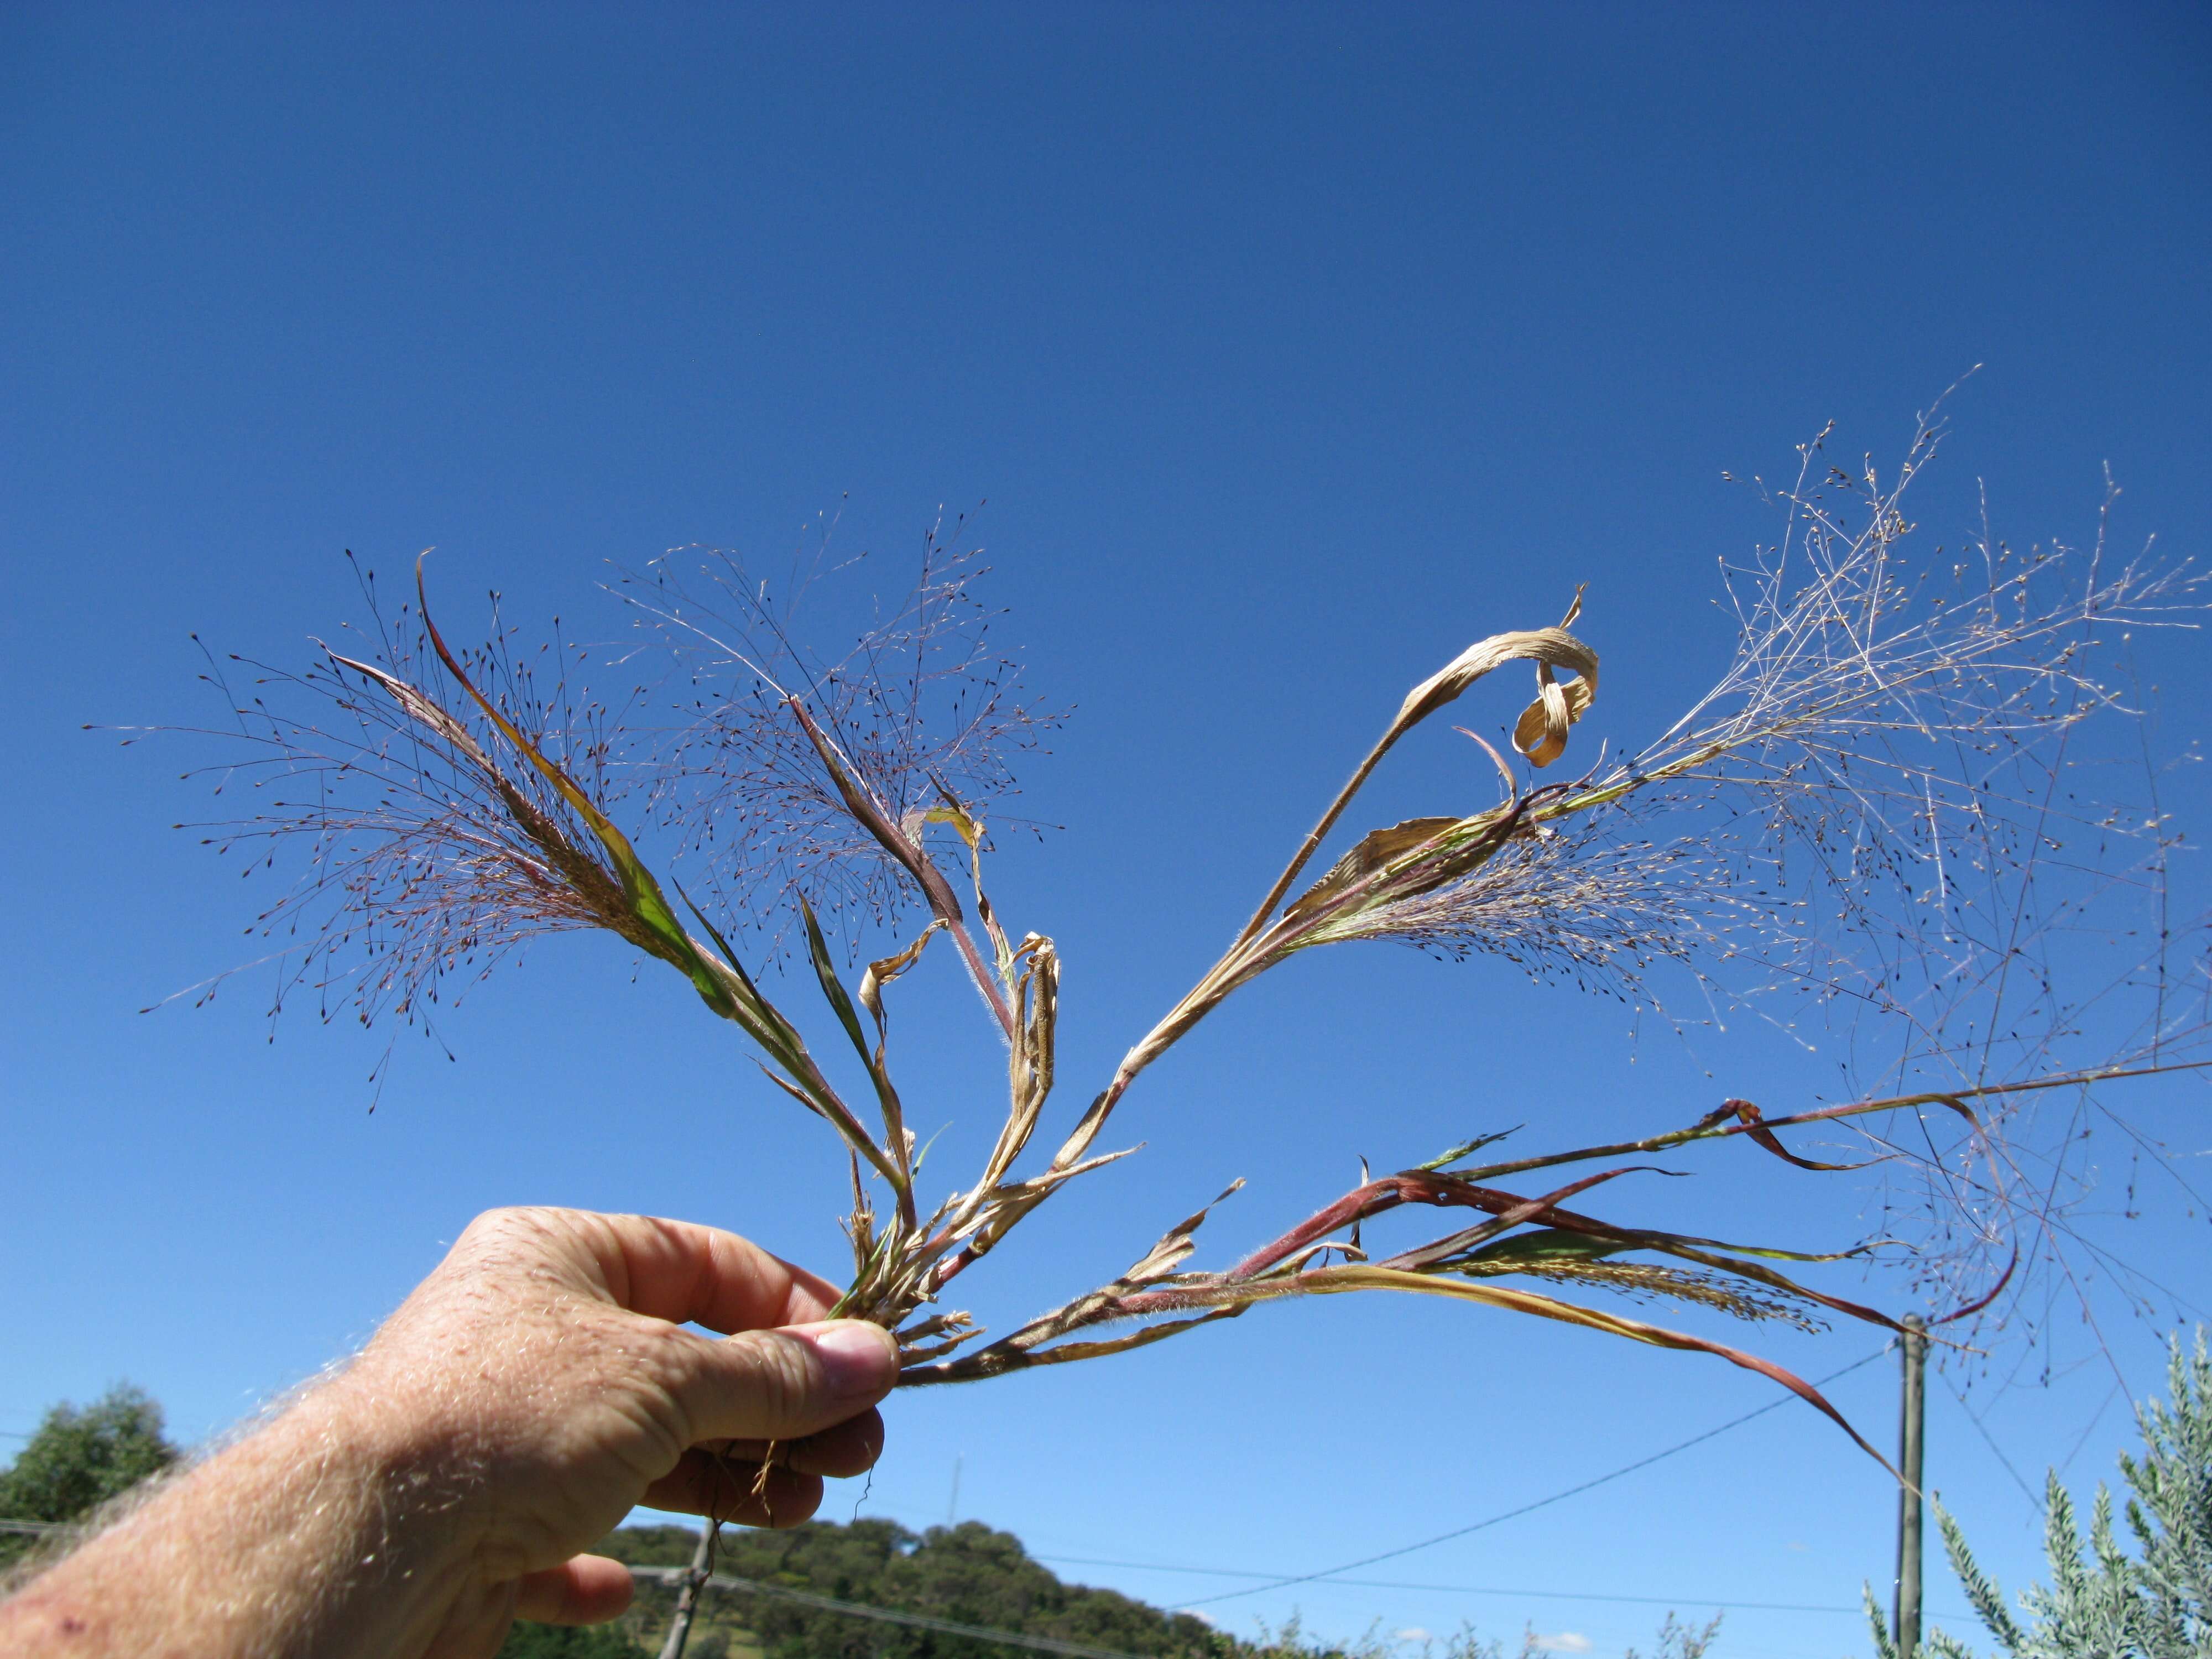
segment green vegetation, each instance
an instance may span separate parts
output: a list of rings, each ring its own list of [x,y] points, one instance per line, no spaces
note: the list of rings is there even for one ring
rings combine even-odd
[[[2115,1529],[2112,1493],[2100,1482],[2093,1503],[2087,1557],[2074,1504],[2053,1470],[2048,1474],[2045,1545],[2051,1581],[2021,1592],[2017,1617],[1994,1582],[1977,1562],[1958,1520],[1937,1503],[1935,1509],[1951,1565],[1976,1612],[2008,1659],[2209,1659],[2212,1655],[2212,1364],[2201,1327],[2191,1353],[2176,1338],[2170,1346],[2168,1401],[2145,1402],[2136,1411],[2145,1450],[2139,1461],[2123,1453],[2118,1464],[2130,1492],[2124,1514],[2137,1553],[2130,1555]],[[1936,1659],[1975,1659],[1971,1649],[1955,1637],[1936,1630],[1926,1644]],[[1879,1659],[1893,1659],[1896,1650],[1869,1594]]]
[[[1701,1659],[1717,1640],[1723,1620],[1718,1614],[1704,1626],[1681,1624],[1671,1610],[1666,1615],[1658,1635],[1653,1659]],[[1636,1649],[1629,1649],[1624,1659],[1641,1659]]]
[[[1066,1640],[1151,1659],[1531,1659],[1541,1651],[1528,1638],[1511,1650],[1468,1628],[1413,1650],[1376,1634],[1335,1645],[1311,1639],[1295,1619],[1249,1641],[1223,1633],[1191,1614],[1166,1612],[1115,1591],[1066,1583],[1028,1555],[1018,1537],[972,1521],[918,1534],[888,1520],[872,1518],[770,1531],[726,1528],[718,1545],[716,1571],[842,1601]],[[179,1460],[181,1450],[165,1437],[162,1408],[141,1389],[125,1382],[85,1407],[58,1403],[12,1464],[0,1472],[0,1517],[58,1523],[75,1522]],[[687,1646],[686,1659],[1012,1659],[1022,1650],[978,1639],[859,1618],[774,1597],[717,1593],[705,1598]],[[518,1621],[499,1659],[636,1659],[659,1648],[676,1597],[673,1589],[642,1583],[631,1611],[612,1626],[579,1630]],[[635,1565],[689,1567],[697,1533],[684,1526],[623,1528],[600,1542],[597,1552]],[[1655,1659],[1701,1659],[1718,1628],[1679,1626],[1669,1614]],[[2206,1360],[2200,1346],[2188,1433],[2212,1441],[2212,1411],[2206,1410]],[[28,1554],[37,1540],[0,1534],[0,1568]],[[2200,1493],[2198,1514],[2212,1518],[2212,1507]]]
[[[0,1517],[54,1523],[73,1522],[179,1460],[180,1450],[166,1437],[161,1407],[137,1387],[123,1382],[81,1410],[67,1401],[52,1407],[22,1451],[0,1475]],[[27,1554],[37,1540],[24,1535],[0,1534],[0,1567]]]
[[[1167,1613],[1113,1591],[1067,1584],[1029,1556],[1015,1536],[970,1522],[918,1534],[887,1520],[865,1518],[846,1525],[817,1522],[783,1531],[725,1530],[718,1551],[716,1571],[830,1597],[1170,1659],[1225,1659],[1237,1648],[1194,1616]],[[858,1619],[775,1598],[713,1595],[705,1602],[688,1651],[692,1659],[761,1654],[766,1659],[1005,1659],[1006,1648],[944,1633]],[[697,1535],[686,1528],[623,1528],[599,1547],[600,1552],[636,1565],[688,1566]],[[672,1590],[644,1586],[628,1622],[639,1638],[657,1644],[675,1596]]]
[[[726,1530],[718,1548],[716,1571],[835,1599],[1085,1644],[1148,1659],[1534,1659],[1544,1651],[1529,1635],[1510,1649],[1465,1626],[1449,1638],[1411,1646],[1374,1632],[1346,1644],[1312,1639],[1296,1618],[1249,1641],[1231,1636],[1188,1614],[1166,1612],[1113,1591],[1065,1583],[1030,1556],[1015,1536],[973,1522],[916,1533],[887,1520],[867,1518],[848,1524],[814,1523],[783,1531]],[[686,1659],[1018,1659],[1022,1650],[978,1639],[854,1617],[774,1597],[719,1593],[704,1599],[687,1648]],[[519,1623],[500,1659],[627,1659],[659,1650],[676,1596],[672,1589],[641,1584],[636,1605],[609,1632],[616,1646],[575,1646],[576,1633]],[[636,1565],[689,1567],[698,1534],[688,1527],[624,1528],[600,1543],[598,1552]],[[1702,1659],[1720,1625],[1683,1626],[1670,1613],[1660,1632],[1653,1659]]]
[[[499,1659],[636,1659],[641,1651],[623,1624],[589,1627],[564,1627],[518,1621],[500,1651]],[[695,1642],[688,1651],[686,1659],[715,1659],[711,1652]]]
[[[1338,1645],[1312,1640],[1295,1619],[1249,1641],[1229,1636],[1191,1614],[1166,1612],[1115,1591],[1066,1583],[1030,1556],[1016,1536],[974,1522],[916,1533],[886,1519],[866,1518],[846,1524],[817,1522],[779,1532],[726,1528],[718,1545],[716,1571],[842,1601],[1068,1641],[1153,1659],[1505,1659],[1509,1650],[1468,1628],[1413,1650],[1376,1634]],[[14,1463],[0,1473],[0,1516],[51,1522],[72,1522],[179,1460],[181,1451],[164,1436],[162,1408],[141,1389],[121,1383],[89,1406],[55,1405]],[[780,1598],[714,1592],[704,1599],[687,1646],[686,1659],[1009,1659],[1022,1650],[988,1641],[847,1615]],[[518,1621],[499,1659],[633,1659],[659,1648],[676,1598],[673,1589],[641,1583],[632,1610],[613,1626],[580,1630]],[[689,1567],[698,1534],[685,1526],[653,1526],[621,1528],[598,1545],[597,1552],[635,1565]],[[1700,1659],[1719,1626],[1680,1626],[1669,1614],[1655,1659]],[[23,1557],[37,1540],[0,1534],[0,1566]],[[2204,1356],[2199,1348],[2196,1406],[2204,1401]],[[1530,1659],[1541,1650],[1526,1638],[1512,1653]],[[2205,1414],[2190,1431],[2212,1437],[2212,1413]]]

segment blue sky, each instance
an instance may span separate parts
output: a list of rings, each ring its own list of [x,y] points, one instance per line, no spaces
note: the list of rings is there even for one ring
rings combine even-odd
[[[2088,538],[2108,464],[2123,487],[2119,540],[2203,554],[2211,397],[2212,27],[2191,7],[2012,7],[732,9],[10,7],[0,21],[3,674],[16,761],[4,929],[0,1431],[130,1376],[204,1437],[359,1341],[477,1209],[520,1200],[652,1210],[721,1223],[834,1271],[836,1162],[687,1000],[599,939],[554,940],[452,1015],[453,1064],[409,1044],[371,1115],[375,1036],[288,1018],[273,1043],[248,981],[202,1010],[136,1011],[246,957],[254,896],[171,823],[208,814],[189,743],[120,748],[84,723],[194,725],[213,715],[190,639],[287,662],[357,611],[341,549],[392,571],[428,544],[455,615],[497,586],[520,621],[617,632],[596,586],[608,569],[696,540],[783,555],[827,512],[846,545],[903,558],[940,510],[970,511],[1038,689],[1077,713],[1027,778],[1030,808],[1066,830],[1005,856],[999,902],[1067,960],[1063,1071],[1101,1075],[1217,949],[1404,690],[1480,633],[1550,622],[1580,581],[1618,729],[1696,689],[1724,657],[1712,561],[1771,532],[1771,517],[1720,474],[1773,472],[1831,418],[1841,452],[1895,457],[1918,410],[1975,363],[1923,510],[1939,540],[1990,511],[2014,541]],[[1542,1497],[1766,1403],[1765,1384],[1721,1365],[1451,1309],[1341,1303],[1262,1315],[1110,1364],[902,1400],[866,1508],[921,1525],[958,1511],[1012,1528],[1069,1574],[1165,1602],[1375,1553]],[[1122,1129],[1146,1154],[1047,1213],[978,1298],[1001,1322],[1091,1285],[1232,1175],[1250,1177],[1224,1239],[1261,1238],[1375,1162],[1411,1162],[1492,1121],[1670,1125],[1711,1103],[1711,1055],[1624,1039],[1619,1010],[1380,946],[1262,988],[1133,1095]],[[1225,1623],[1302,1612],[1324,1632],[1522,1625],[1617,1652],[1673,1604],[1845,1603],[1887,1574],[1893,1492],[1816,1416],[1788,1409],[1604,1489],[1364,1575],[1456,1590],[1310,1583],[1215,1605]],[[2076,1323],[2054,1332],[2050,1384],[1934,1403],[1930,1473],[2010,1580],[2033,1567],[2034,1510],[2005,1469],[2104,1473],[2124,1419]],[[915,984],[908,1064],[926,1106],[975,1136],[994,1059],[950,981]],[[2191,1307],[2212,1305],[2198,1218],[2154,1187],[2114,1242]],[[1853,1235],[1856,1196],[1778,1169],[1736,1177],[1746,1222],[1836,1243]],[[1865,1650],[1853,1615],[1738,1609],[1724,1650],[1785,1656]],[[2159,1329],[2092,1285],[2101,1332],[2130,1388],[2149,1385]],[[2166,746],[2203,731],[2208,680],[2185,649],[2161,659]],[[1427,811],[1460,759],[1438,744],[1381,783],[1373,812]],[[1894,1396],[1886,1362],[1838,1384],[1838,1403],[1886,1437]],[[1767,1346],[1816,1376],[1876,1346],[1848,1330]],[[1742,1057],[1778,1101],[1802,1086],[1765,1051]],[[2166,1127],[2189,1152],[2206,1143],[2191,1095]]]

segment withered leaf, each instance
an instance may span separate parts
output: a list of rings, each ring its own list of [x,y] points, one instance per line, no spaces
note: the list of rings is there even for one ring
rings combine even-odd
[[[1563,755],[1567,744],[1569,728],[1583,716],[1595,700],[1595,670],[1563,685],[1558,683],[1549,661],[1539,664],[1539,698],[1526,708],[1516,721],[1513,734],[1515,747],[1537,768],[1546,767]]]
[[[1348,888],[1463,822],[1449,816],[1417,818],[1370,832],[1352,848],[1291,906],[1286,915],[1291,920],[1304,920]]]
[[[1563,628],[1504,632],[1474,642],[1450,663],[1407,693],[1395,723],[1400,729],[1408,728],[1460,696],[1474,683],[1510,661],[1527,659],[1567,669],[1587,678],[1595,677],[1597,653]]]

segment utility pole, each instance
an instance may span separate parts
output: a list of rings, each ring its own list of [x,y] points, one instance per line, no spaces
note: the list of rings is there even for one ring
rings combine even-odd
[[[682,1659],[696,1612],[711,1571],[717,1523],[708,1518],[702,1522],[702,1535],[689,1571],[684,1579],[669,1629],[659,1653],[659,1659]]]
[[[1922,1621],[1923,1475],[1925,1418],[1925,1360],[1927,1344],[1923,1319],[1912,1313],[1903,1320],[1899,1468],[1904,1480],[1899,1492],[1896,1577],[1893,1625],[1894,1644],[1900,1659],[1914,1659],[1919,1644]]]

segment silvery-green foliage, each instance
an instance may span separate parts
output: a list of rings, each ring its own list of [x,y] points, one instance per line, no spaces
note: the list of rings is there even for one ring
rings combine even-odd
[[[1702,1659],[1717,1639],[1723,1620],[1719,1614],[1705,1626],[1681,1623],[1670,1610],[1662,1623],[1653,1659]],[[1624,1659],[1641,1659],[1637,1649],[1628,1649]]]
[[[2134,1554],[2116,1531],[2113,1495],[2101,1483],[2093,1501],[2086,1548],[2075,1504],[2052,1472],[2049,1478],[2045,1543],[2051,1578],[2021,1593],[2017,1615],[1975,1559],[1958,1520],[1937,1503],[1935,1510],[1950,1563],[1973,1609],[2008,1659],[2203,1659],[2212,1655],[2212,1360],[2201,1328],[2191,1352],[2171,1344],[2168,1400],[2147,1401],[2136,1413],[2145,1446],[2140,1459],[2123,1454],[2118,1462],[2130,1494],[2124,1514]],[[1926,1643],[1936,1659],[1975,1659],[1973,1649],[1939,1630]],[[1893,1659],[1897,1650],[1869,1595],[1877,1659]]]

